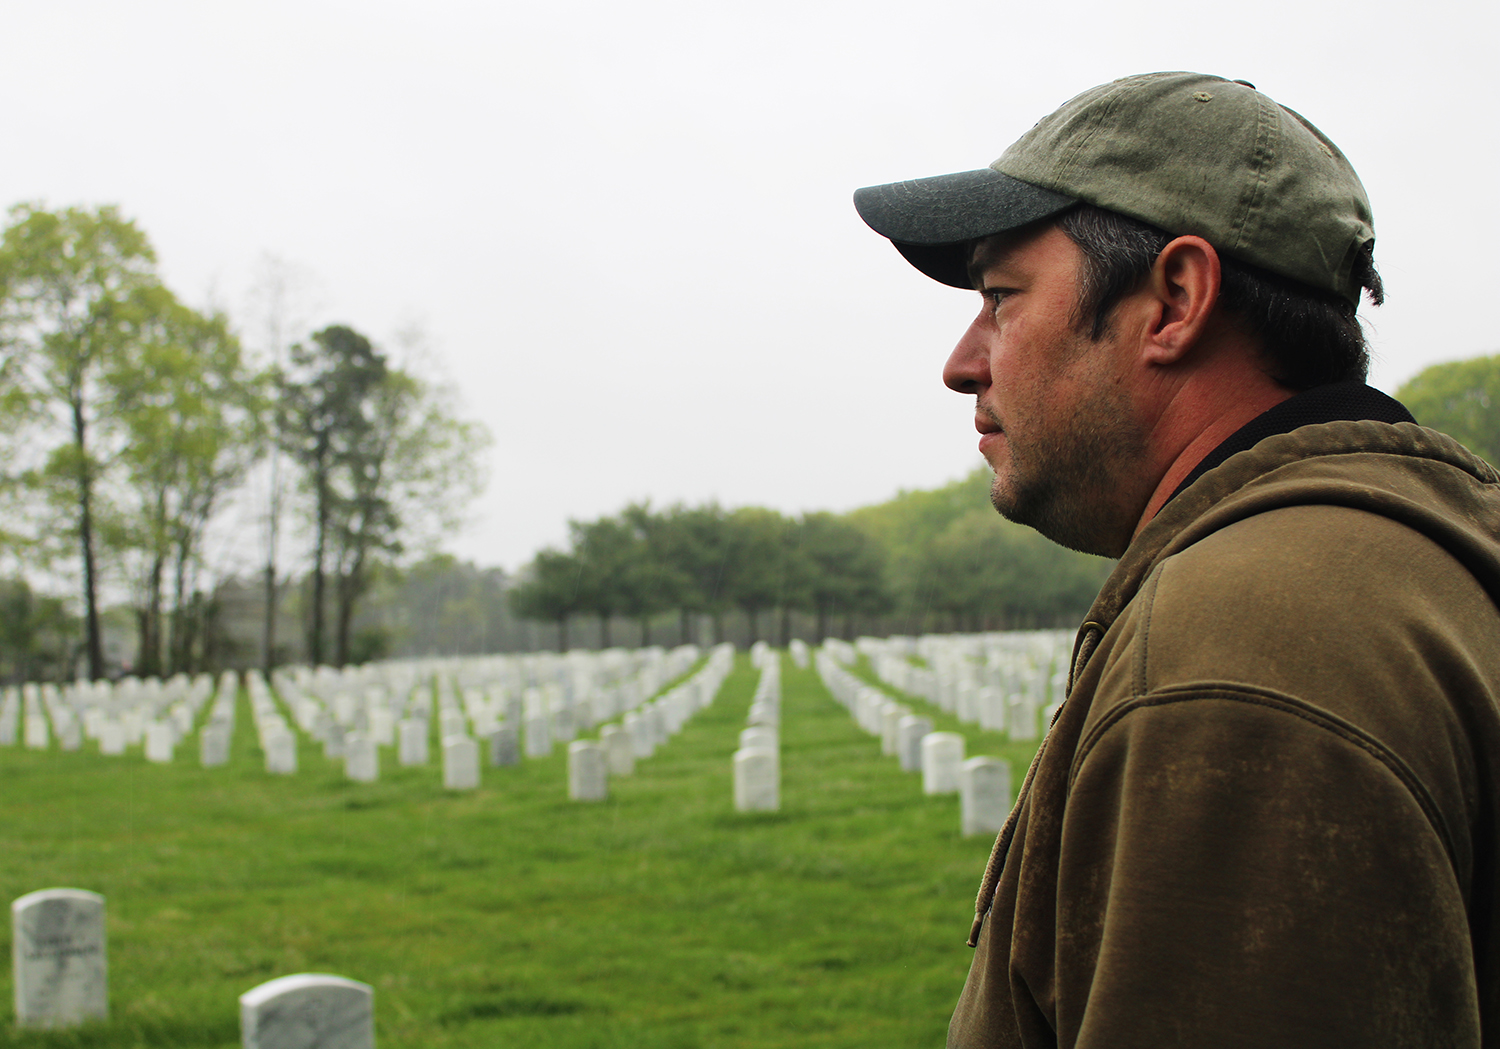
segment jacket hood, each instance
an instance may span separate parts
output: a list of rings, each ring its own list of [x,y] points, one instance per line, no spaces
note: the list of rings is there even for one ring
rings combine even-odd
[[[1500,596],[1500,558],[1495,554],[1494,537],[1500,534],[1500,472],[1447,435],[1410,423],[1342,421],[1310,425],[1265,439],[1209,471],[1171,500],[1135,538],[1096,598],[1076,640],[1070,686],[1104,634],[1162,561],[1236,521],[1283,507],[1312,504],[1345,506],[1389,517],[1431,538],[1461,562],[1492,596]]]

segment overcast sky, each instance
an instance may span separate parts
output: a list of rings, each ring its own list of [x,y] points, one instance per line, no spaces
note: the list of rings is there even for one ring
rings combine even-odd
[[[0,203],[117,204],[153,238],[166,281],[191,304],[223,303],[253,347],[259,338],[250,291],[268,254],[298,274],[308,327],[344,322],[394,347],[398,331],[421,327],[434,365],[460,390],[461,410],[493,433],[487,492],[447,549],[483,564],[518,568],[541,546],[564,541],[567,520],[613,512],[631,500],[843,510],[957,478],[979,463],[970,401],[942,389],[940,366],[976,306],[975,297],[923,279],[859,221],[849,201],[856,186],[984,166],[1040,117],[1086,87],[1135,72],[1184,68],[1249,80],[1329,133],[1361,172],[1373,203],[1388,305],[1370,314],[1377,360],[1371,382],[1388,392],[1430,363],[1500,351],[1490,309],[1499,231],[1500,133],[1494,72],[1500,4],[1427,2],[1148,5],[1102,0],[1058,4],[875,0],[407,3],[259,0],[249,3],[6,3]]]

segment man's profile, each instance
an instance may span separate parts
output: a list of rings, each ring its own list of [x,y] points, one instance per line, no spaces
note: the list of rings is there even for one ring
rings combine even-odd
[[[1500,1044],[1500,541],[1500,474],[1449,438],[1416,425],[1402,405],[1365,385],[1369,357],[1356,308],[1382,299],[1371,207],[1352,165],[1314,125],[1245,83],[1185,72],[1130,77],[1083,93],[1041,121],[986,169],[859,190],[859,214],[928,277],[981,293],[980,309],[945,364],[944,383],[973,399],[980,449],[992,468],[995,509],[1069,547],[1120,559],[1077,635],[1067,699],[1041,747],[983,876],[970,943],[977,950],[949,1031],[949,1046],[1436,1046]]]

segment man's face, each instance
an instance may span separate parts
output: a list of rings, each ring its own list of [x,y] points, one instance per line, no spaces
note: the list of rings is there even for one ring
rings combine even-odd
[[[948,388],[976,396],[975,424],[982,436],[978,446],[995,474],[991,495],[996,510],[1009,519],[1032,527],[1057,543],[1091,553],[1118,557],[1128,544],[1139,512],[1135,480],[1147,441],[1131,404],[1127,346],[1115,332],[1091,342],[1075,317],[1081,252],[1061,230],[1050,225],[1040,230],[991,237],[976,246],[971,267],[983,299],[982,309],[951,354],[943,373]]]

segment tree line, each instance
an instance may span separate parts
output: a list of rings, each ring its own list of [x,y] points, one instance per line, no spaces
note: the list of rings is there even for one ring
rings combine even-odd
[[[603,645],[611,644],[611,624],[623,620],[637,623],[636,640],[645,641],[652,620],[675,611],[680,639],[690,638],[689,618],[708,616],[715,639],[723,636],[723,614],[734,609],[745,615],[751,638],[793,636],[785,621],[793,612],[812,617],[814,641],[836,629],[847,637],[856,619],[883,631],[914,632],[1073,625],[1084,615],[1114,563],[1069,551],[999,517],[988,504],[989,471],[981,467],[962,480],[934,490],[904,492],[886,502],[842,514],[812,513],[790,518],[767,508],[673,507],[658,512],[641,503],[591,521],[570,521],[567,548],[540,550],[509,593],[517,615],[554,624],[559,646],[568,647],[570,623],[595,619]],[[1447,432],[1492,463],[1500,462],[1500,354],[1429,366],[1396,392],[1421,424]]]
[[[632,504],[618,514],[587,522],[571,521],[569,548],[540,550],[510,593],[517,614],[557,624],[560,647],[568,647],[568,624],[577,616],[597,617],[604,646],[611,645],[610,625],[618,616],[638,624],[638,641],[648,637],[651,618],[675,610],[683,637],[689,636],[688,619],[695,615],[710,617],[716,637],[723,635],[722,616],[733,608],[746,613],[753,636],[759,636],[763,618],[774,611],[807,610],[817,615],[822,633],[830,616],[857,611],[881,612],[888,607],[879,548],[867,534],[833,514],[818,512],[791,518],[758,506],[727,510],[713,504],[696,507],[676,506],[657,513],[646,504]]]
[[[345,325],[324,326],[281,353],[249,355],[224,310],[190,308],[162,282],[145,232],[112,207],[49,209],[29,202],[12,208],[0,244],[0,477],[7,496],[0,517],[0,545],[9,575],[0,597],[21,618],[7,623],[3,652],[12,669],[42,656],[62,662],[57,672],[70,675],[76,661],[91,679],[107,674],[100,615],[106,597],[122,597],[134,613],[137,655],[132,671],[145,675],[197,670],[209,660],[214,581],[205,546],[210,530],[236,504],[263,523],[267,608],[264,662],[275,659],[274,606],[288,573],[276,541],[284,517],[305,536],[309,552],[298,564],[312,588],[305,615],[309,654],[316,661],[347,662],[353,613],[379,560],[397,556],[411,536],[434,520],[446,520],[476,484],[473,453],[486,439],[479,427],[454,417],[437,390],[398,366],[367,337]],[[56,651],[60,605],[33,595],[29,577],[76,579],[79,639],[65,654]],[[247,481],[255,470],[271,478],[265,504],[251,507]]]
[[[914,629],[976,629],[1051,624],[1085,611],[1108,566],[1101,560],[1061,549],[995,516],[986,499],[988,471],[980,469],[964,480],[935,491],[903,493],[887,503],[842,515],[819,511],[791,517],[763,507],[673,506],[659,512],[642,503],[591,521],[570,521],[568,548],[541,550],[520,574],[510,596],[518,615],[555,624],[560,647],[569,646],[569,625],[581,616],[597,620],[602,644],[610,645],[612,622],[635,621],[635,642],[645,643],[652,619],[675,612],[680,639],[691,638],[690,619],[704,616],[712,626],[711,642],[724,637],[723,617],[732,609],[744,615],[750,638],[793,636],[788,620],[797,612],[810,619],[814,642],[834,631],[848,636],[855,621],[909,624]]]

